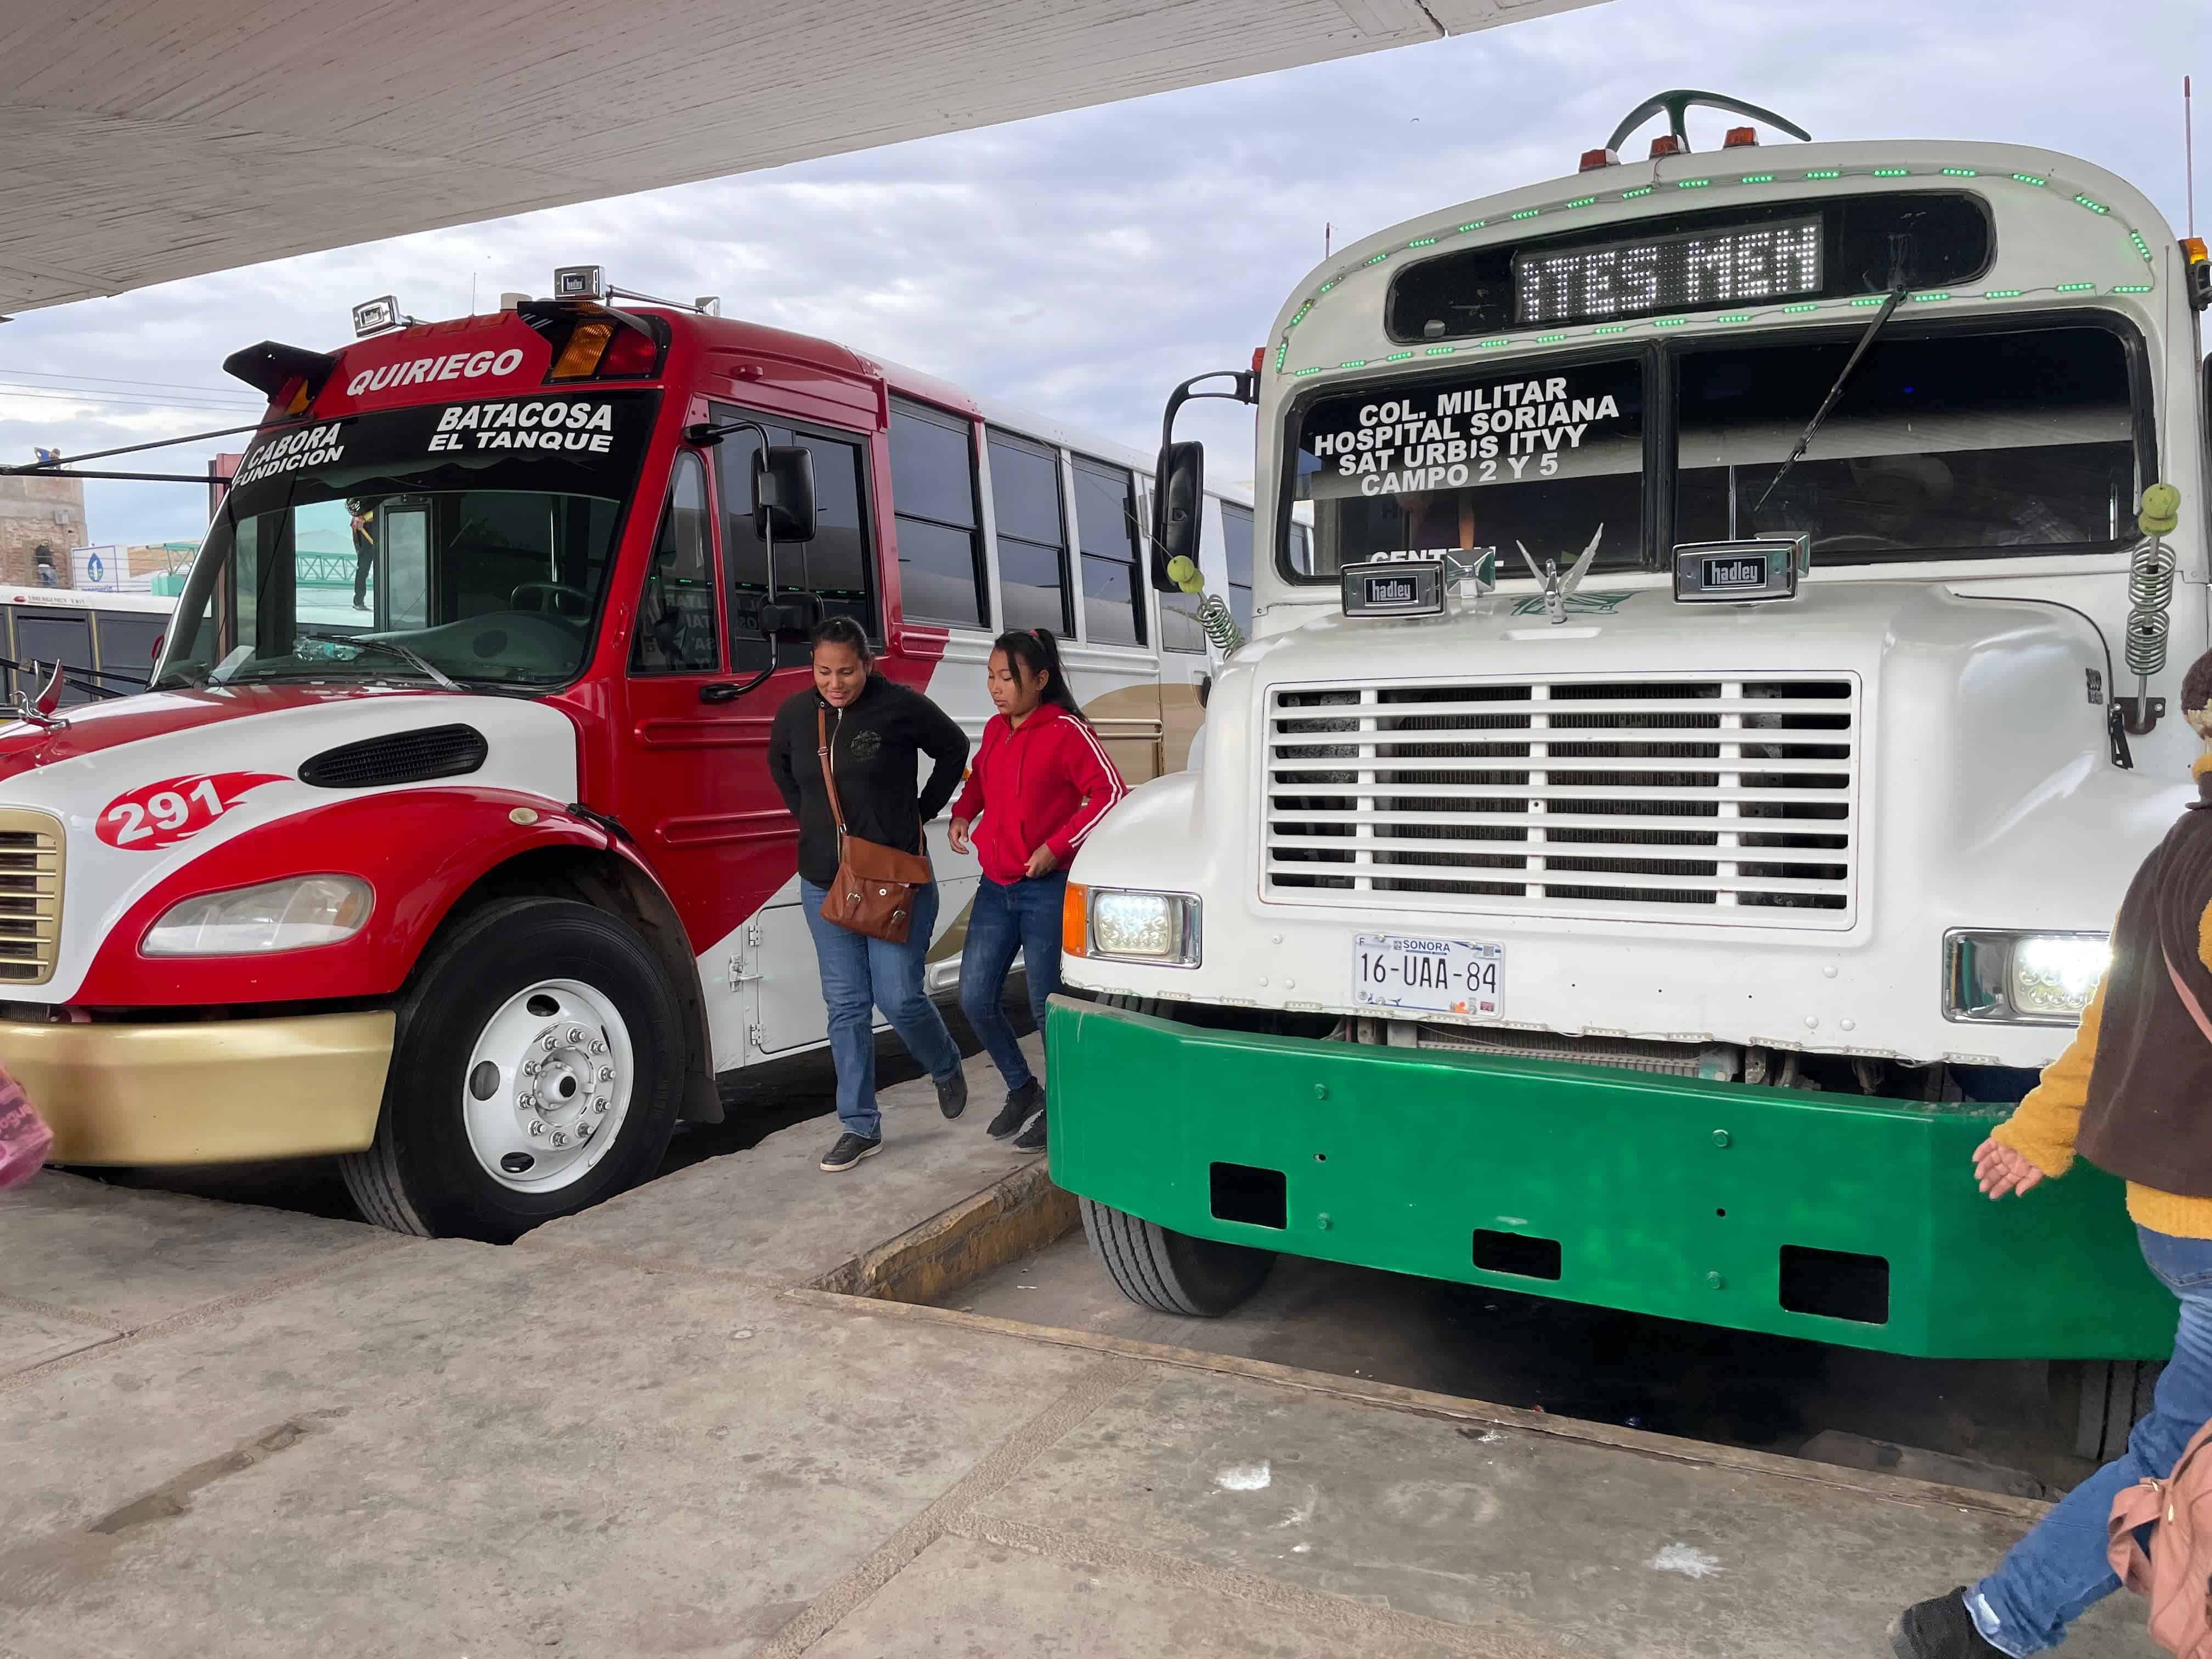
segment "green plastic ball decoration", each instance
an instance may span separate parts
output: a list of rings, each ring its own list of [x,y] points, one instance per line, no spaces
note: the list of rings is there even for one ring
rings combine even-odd
[[[2148,485],[2143,492],[2137,525],[2146,536],[2160,536],[2171,533],[2178,527],[2181,494],[2177,487],[2166,482]]]

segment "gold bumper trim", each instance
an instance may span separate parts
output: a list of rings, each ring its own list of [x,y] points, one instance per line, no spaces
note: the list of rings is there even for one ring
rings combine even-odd
[[[53,1132],[52,1162],[89,1164],[205,1164],[308,1156],[363,1150],[373,1139],[391,1056],[395,1020],[389,1010],[232,1021],[137,1024],[0,1023],[0,1058]]]

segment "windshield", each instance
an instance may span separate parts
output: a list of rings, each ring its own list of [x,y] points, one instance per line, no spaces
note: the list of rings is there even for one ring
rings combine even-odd
[[[1520,550],[1565,570],[1596,537],[1595,570],[1640,568],[1644,545],[1644,367],[1632,359],[1425,380],[1413,386],[1322,398],[1305,416],[1296,456],[1295,499],[1315,506],[1310,550],[1292,538],[1293,574],[1334,582],[1340,567],[1385,553],[1496,550],[1501,576],[1526,575]]]
[[[1672,357],[1674,515],[1658,526],[1657,546],[1806,532],[1816,566],[2093,550],[2128,540],[2138,483],[2135,412],[2127,343],[2112,328],[2071,326],[1877,336],[1801,460],[1769,493],[1788,455],[1851,353],[1853,336],[1694,346]],[[1596,571],[1644,569],[1644,409],[1642,360],[1554,365],[1540,360],[1477,376],[1462,372],[1318,399],[1302,418],[1292,498],[1315,506],[1310,548],[1294,536],[1282,556],[1292,579],[1334,584],[1341,566],[1389,552],[1497,552],[1500,578],[1526,577],[1519,547],[1566,570],[1595,535]]]
[[[1793,443],[1850,355],[1849,341],[1776,344],[1686,353],[1680,364],[1678,542],[1808,532],[1815,563],[1866,563],[1960,554],[2079,550],[2118,540],[2136,492],[2129,369],[2123,340],[2106,329],[2075,327],[1875,340],[1800,461],[1774,486]]]
[[[653,422],[657,394],[635,392],[544,398],[471,401],[372,414],[274,435],[248,453],[179,605],[174,634],[155,683],[162,685],[302,680],[452,682],[533,689],[568,684],[582,670],[605,589],[622,516]]]

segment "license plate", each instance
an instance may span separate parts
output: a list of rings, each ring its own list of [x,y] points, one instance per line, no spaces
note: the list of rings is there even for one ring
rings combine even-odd
[[[1499,945],[1426,937],[1361,933],[1355,938],[1352,965],[1355,1003],[1493,1018],[1502,1016],[1503,946]]]

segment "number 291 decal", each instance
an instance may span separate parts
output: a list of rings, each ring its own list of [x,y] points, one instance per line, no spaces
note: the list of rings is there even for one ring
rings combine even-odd
[[[283,775],[239,771],[180,776],[146,784],[114,799],[101,810],[95,826],[99,837],[109,845],[131,851],[156,851],[174,846],[201,832],[240,803],[248,792],[263,785],[286,781]]]

